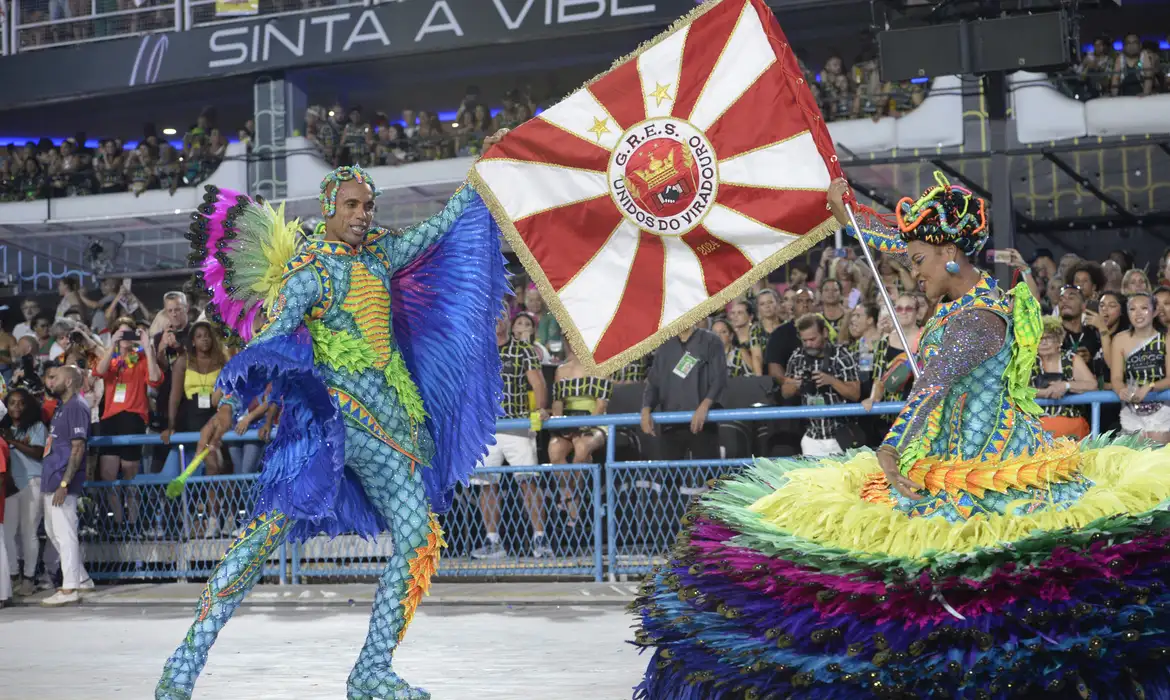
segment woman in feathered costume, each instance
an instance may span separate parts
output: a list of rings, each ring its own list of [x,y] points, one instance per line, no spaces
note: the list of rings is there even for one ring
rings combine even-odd
[[[371,537],[390,531],[394,549],[377,588],[367,639],[347,683],[348,700],[426,699],[430,694],[403,681],[392,669],[392,657],[436,568],[443,539],[435,515],[448,509],[455,484],[466,481],[494,432],[502,386],[493,330],[507,287],[497,227],[474,189],[461,187],[438,215],[402,232],[373,226],[375,187],[368,173],[355,165],[334,170],[321,184],[323,224],[308,242],[298,246],[299,223],[284,224],[282,213],[237,193],[210,189],[191,226],[195,255],[219,321],[251,342],[223,368],[217,386],[226,397],[200,441],[214,448],[237,414],[265,392],[284,409],[277,437],[266,449],[253,518],[209,578],[188,636],[168,660],[156,690],[157,700],[188,699],[216,636],[260,576],[265,562],[282,541],[348,533]],[[251,338],[253,320],[263,312],[268,319],[256,338]]]
[[[922,198],[899,201],[895,227],[869,215],[859,236],[872,248],[902,257],[930,297],[943,299],[921,336],[922,375],[879,450],[830,460],[763,462],[721,482],[685,516],[685,528],[665,565],[649,576],[634,607],[642,619],[635,643],[655,651],[635,698],[673,700],[728,698],[1170,698],[1170,618],[1165,580],[1170,570],[1170,515],[1159,507],[1170,495],[1170,452],[1150,449],[1133,438],[1093,439],[1080,444],[1044,433],[1028,381],[1042,329],[1037,302],[1022,284],[1007,294],[969,262],[988,239],[985,203],[941,178]],[[829,190],[830,206],[844,226],[846,183],[837,180]]]

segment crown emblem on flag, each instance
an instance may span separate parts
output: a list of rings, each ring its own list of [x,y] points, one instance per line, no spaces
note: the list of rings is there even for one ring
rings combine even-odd
[[[659,159],[651,155],[647,169],[634,172],[652,191],[672,181],[679,174],[675,164],[675,154],[673,150],[665,159]]]

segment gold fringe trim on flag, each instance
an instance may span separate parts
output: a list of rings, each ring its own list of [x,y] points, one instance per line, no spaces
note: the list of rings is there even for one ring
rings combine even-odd
[[[399,644],[403,639],[421,600],[429,591],[432,577],[437,571],[441,548],[448,546],[443,537],[443,532],[434,513],[430,513],[429,518],[430,533],[428,533],[426,544],[415,549],[417,555],[409,561],[409,579],[406,595],[400,602],[404,607],[404,622],[398,636]]]

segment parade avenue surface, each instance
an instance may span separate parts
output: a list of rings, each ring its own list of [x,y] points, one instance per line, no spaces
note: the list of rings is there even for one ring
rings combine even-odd
[[[630,697],[646,663],[625,640],[632,638],[631,617],[619,606],[475,606],[423,604],[395,661],[395,669],[404,677],[432,692],[434,700],[553,698],[560,700],[605,700]],[[189,607],[143,607],[85,605],[66,609],[12,608],[0,612],[0,656],[5,673],[20,678],[20,697],[6,695],[12,683],[0,683],[0,700],[148,700],[165,660],[190,623]],[[359,605],[349,608],[243,607],[221,635],[195,691],[194,699],[303,700],[342,700],[345,696],[345,680],[363,642],[368,624],[368,608]]]

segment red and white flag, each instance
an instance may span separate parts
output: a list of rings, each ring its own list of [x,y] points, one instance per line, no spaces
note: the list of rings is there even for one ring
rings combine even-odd
[[[471,178],[587,368],[606,374],[643,355],[744,292],[763,276],[828,235],[835,227],[826,206],[826,187],[841,173],[829,133],[784,35],[764,0],[709,0],[668,30],[559,103],[509,133],[475,165]]]

